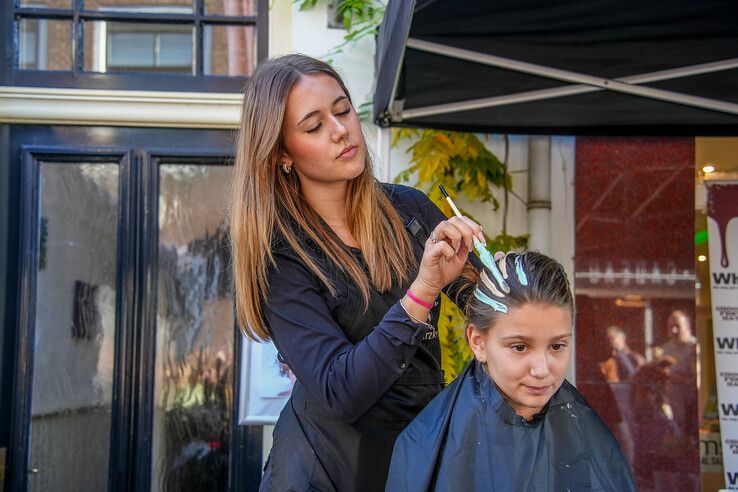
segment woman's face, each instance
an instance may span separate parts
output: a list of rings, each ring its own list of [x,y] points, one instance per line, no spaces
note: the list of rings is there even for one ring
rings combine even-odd
[[[366,147],[359,118],[348,97],[336,80],[325,74],[304,75],[294,84],[288,95],[285,117],[282,128],[285,151],[280,161],[296,170],[303,188],[312,186],[323,187],[328,184],[344,183],[358,176],[365,167]]]
[[[549,305],[527,304],[520,307],[511,308],[508,313],[500,316],[494,327],[480,332],[471,324],[467,329],[467,337],[478,361],[484,362],[491,378],[519,416],[528,419],[539,413],[563,382],[570,360],[572,332],[572,318],[568,309]]]

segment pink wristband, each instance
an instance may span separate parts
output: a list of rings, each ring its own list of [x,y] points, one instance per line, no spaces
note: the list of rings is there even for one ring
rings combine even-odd
[[[434,304],[425,302],[418,298],[408,289],[406,292],[407,296],[414,302],[426,308],[427,309],[432,309]]]

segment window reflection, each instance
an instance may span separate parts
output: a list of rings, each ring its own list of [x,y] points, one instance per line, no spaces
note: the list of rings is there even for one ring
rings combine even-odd
[[[227,484],[232,400],[234,322],[232,297],[225,272],[229,259],[221,213],[224,209],[223,192],[230,177],[230,168],[224,166],[160,165],[158,300],[152,490],[225,490]]]
[[[192,25],[161,24],[94,21],[85,23],[85,42],[87,46],[85,57],[85,70],[100,72],[150,72],[193,73],[193,47],[194,31]]]
[[[694,140],[683,138],[577,138],[575,287],[577,311],[577,386],[615,435],[633,468],[639,490],[646,492],[660,490],[696,491],[700,488],[697,341],[694,335],[695,299],[694,240]]]
[[[28,476],[29,490],[105,490],[107,486],[112,392],[114,375],[118,188],[118,166],[114,164],[77,164],[43,163],[40,172],[39,245],[33,359],[31,427],[29,467],[39,471]]]
[[[126,0],[84,0],[84,8],[87,10],[106,10],[144,12],[173,13],[192,13],[192,0],[138,0],[134,1]]]
[[[204,29],[204,74],[209,75],[244,76],[252,74],[256,64],[256,29],[252,26],[216,26],[206,25]]]
[[[21,7],[43,8],[66,9],[71,9],[71,0],[41,0],[43,1],[35,0],[20,0],[18,4]]]
[[[69,0],[54,0],[50,3],[28,3],[24,1],[19,7],[52,7],[56,9],[71,8],[56,14],[66,19],[28,18],[31,13],[18,9],[16,22],[18,41],[15,51],[19,68],[23,70],[43,70],[70,71],[76,67],[73,39],[81,31],[83,38],[79,63],[85,72],[112,73],[144,72],[243,77],[250,75],[256,64],[256,0],[145,0],[135,3],[112,0],[85,0],[78,16],[69,5]],[[233,20],[229,25],[221,24],[229,18]]]
[[[242,16],[251,16],[256,15],[256,0],[205,0],[205,13],[209,15]]]
[[[72,70],[72,51],[71,47],[72,31],[72,22],[48,19],[20,19],[18,27],[19,34],[18,67],[23,70]]]

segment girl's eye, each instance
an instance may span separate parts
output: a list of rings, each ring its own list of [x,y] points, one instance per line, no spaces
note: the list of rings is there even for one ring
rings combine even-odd
[[[514,352],[516,352],[520,353],[525,351],[526,347],[525,345],[513,345],[511,347]]]
[[[313,128],[309,130],[307,130],[307,133],[313,133],[319,130],[322,126],[322,121],[321,123],[317,123],[319,124]]]
[[[350,106],[349,108],[344,111],[337,114],[339,116],[347,115],[351,110]]]
[[[551,345],[552,350],[557,351],[557,352],[560,351],[564,350],[566,346],[566,344],[562,343],[557,343]]]

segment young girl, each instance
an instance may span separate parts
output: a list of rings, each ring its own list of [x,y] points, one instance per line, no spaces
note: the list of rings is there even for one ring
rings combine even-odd
[[[467,298],[457,295],[461,282],[455,282],[466,265],[474,236],[484,241],[480,227],[469,219],[447,219],[422,193],[406,187],[379,184],[372,175],[360,122],[344,83],[329,65],[302,55],[290,55],[261,63],[246,85],[234,176],[231,224],[233,263],[239,320],[247,335],[255,339],[272,339],[285,363],[296,377],[293,393],[276,423],[273,445],[261,484],[261,490],[319,490],[324,491],[383,490],[395,437],[444,386],[437,333],[438,297],[442,290],[463,306]]]
[[[570,361],[574,307],[567,277],[561,265],[545,255],[530,252],[521,255],[509,253],[497,262],[483,259],[486,267],[475,286],[473,299],[466,306],[468,324],[466,336],[476,358],[460,376],[432,401],[405,430],[396,441],[386,491],[457,491],[461,490],[528,491],[602,490],[616,492],[636,490],[629,466],[613,436],[575,388],[564,379]]]

